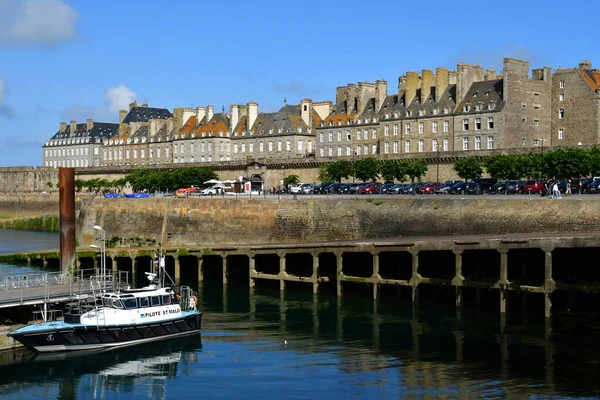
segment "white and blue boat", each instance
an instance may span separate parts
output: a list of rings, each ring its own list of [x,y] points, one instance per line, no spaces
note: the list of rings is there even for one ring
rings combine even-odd
[[[98,296],[93,307],[70,307],[64,314],[64,318],[28,325],[10,332],[8,336],[13,338],[28,348],[41,353],[107,349],[191,335],[199,334],[201,326],[201,312],[197,310],[197,294],[186,286],[165,286],[163,277],[156,278],[156,274],[146,273],[150,281],[148,286],[137,289],[128,288],[123,290],[105,291]],[[159,269],[159,275],[165,274],[163,261]]]

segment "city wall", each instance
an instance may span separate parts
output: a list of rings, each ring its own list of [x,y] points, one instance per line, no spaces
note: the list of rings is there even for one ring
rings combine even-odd
[[[122,247],[135,246],[151,246],[161,243],[166,246],[195,245],[232,246],[244,244],[301,243],[407,237],[414,236],[447,236],[460,235],[600,231],[600,216],[597,212],[597,200],[553,201],[536,196],[511,199],[464,199],[448,196],[427,198],[388,198],[369,201],[365,198],[351,199],[312,199],[284,200],[203,198],[197,199],[108,199],[96,198],[83,200],[76,230],[80,247],[92,244],[96,234],[93,229],[94,224],[103,226],[110,246]]]

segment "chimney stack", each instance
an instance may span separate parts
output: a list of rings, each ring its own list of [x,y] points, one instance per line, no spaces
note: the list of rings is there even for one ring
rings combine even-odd
[[[66,122],[62,121],[64,122],[60,122],[60,133],[64,133],[66,129]]]
[[[128,111],[123,109],[122,108],[119,112],[119,122],[122,124],[128,113]]]
[[[376,93],[375,97],[376,101],[375,108],[376,106],[376,112],[378,112],[381,108],[381,107],[387,96],[387,81],[383,80],[377,80],[375,84],[376,86]]]
[[[442,95],[446,90],[449,84],[449,78],[448,69],[441,67],[436,67],[436,87],[435,91],[436,97],[435,101],[437,102],[440,101]]]
[[[258,115],[258,104],[255,102],[248,102],[247,104],[248,116],[248,131],[250,131],[253,127]]]
[[[211,105],[210,104],[207,108],[207,122],[208,122],[213,118],[214,112],[214,107]]]
[[[484,81],[484,75],[482,66],[476,65],[471,65],[461,62],[457,68],[458,77],[456,94],[457,98],[456,102],[458,103],[462,102],[465,98],[468,91],[474,82]]]
[[[144,103],[140,106],[143,107],[148,107],[148,104],[146,103]]]
[[[398,93],[399,94],[406,90],[406,76],[404,75],[398,77]]]
[[[485,80],[487,81],[491,80],[495,80],[497,76],[496,72],[494,69],[488,68],[485,75]]]
[[[431,88],[433,84],[433,73],[432,71],[427,69],[423,69],[421,75],[422,82],[421,83],[421,104],[424,104],[431,93]]]
[[[88,118],[86,122],[86,125],[87,131],[91,131],[93,128],[93,119],[89,118]]]
[[[206,114],[206,108],[203,106],[198,106],[196,109],[196,113],[197,123],[199,124]]]
[[[129,105],[129,111],[130,111],[135,107],[137,106],[137,101],[132,101],[134,102],[130,102]]]
[[[232,104],[231,106],[230,104],[230,127],[231,131],[234,131],[237,126],[239,122],[241,117],[240,114],[240,107],[241,106]]]
[[[308,127],[308,128],[312,128],[312,100],[307,98],[306,98],[301,101],[301,115],[302,119],[304,122]]]
[[[412,102],[416,96],[419,81],[418,72],[408,71],[406,74],[406,80],[405,103],[405,107],[408,107]]]
[[[579,68],[582,69],[588,70],[592,70],[592,64],[590,60],[584,60],[579,63]]]
[[[70,135],[74,135],[77,129],[77,122],[75,120],[71,120],[70,123]]]

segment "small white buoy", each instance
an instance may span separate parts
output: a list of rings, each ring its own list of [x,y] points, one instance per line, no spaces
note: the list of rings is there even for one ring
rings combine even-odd
[[[287,345],[287,340],[284,340],[284,345],[288,346]]]

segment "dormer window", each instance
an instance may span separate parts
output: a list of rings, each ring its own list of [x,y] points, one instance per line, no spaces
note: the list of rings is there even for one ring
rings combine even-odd
[[[330,121],[329,126],[332,126],[330,127],[334,126],[333,123],[333,121]]]
[[[321,127],[324,127],[325,125],[326,124],[322,121],[320,124]]]
[[[394,118],[398,118],[399,115],[396,111],[394,114]]]
[[[406,117],[410,117],[411,115],[411,111],[406,111]]]
[[[342,120],[339,120],[338,122],[338,126],[341,126],[342,124]]]
[[[374,117],[372,122],[375,123],[377,122],[377,118]]]
[[[278,130],[278,134],[279,132],[281,135],[282,131],[282,128],[279,128]]]
[[[469,112],[470,110],[470,105],[465,105],[463,108],[463,112]]]
[[[439,109],[438,108],[434,108],[433,110],[433,114],[436,115],[440,114],[439,113]]]
[[[385,119],[389,119],[389,114],[385,114],[384,117]]]
[[[423,110],[419,110],[418,113],[419,116],[423,116],[424,112]]]
[[[488,110],[493,110],[495,108],[496,104],[495,103],[491,103],[489,104],[488,105]]]
[[[483,107],[483,105],[481,104],[477,104],[476,107],[476,111],[482,111]]]

